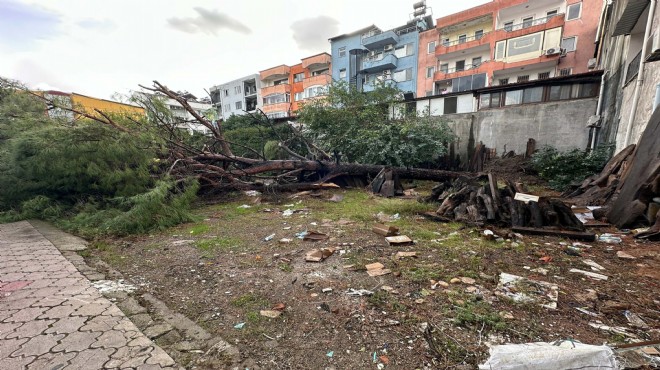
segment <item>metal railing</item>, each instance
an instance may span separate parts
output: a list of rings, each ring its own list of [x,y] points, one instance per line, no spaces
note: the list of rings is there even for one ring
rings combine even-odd
[[[417,30],[417,26],[410,26],[405,28],[388,30],[384,31],[380,30],[375,30],[366,34],[362,35],[361,39],[364,40],[370,37],[371,37],[387,32],[391,31],[397,34],[398,35],[400,35],[416,31]]]
[[[641,49],[640,52],[633,59],[629,64],[627,68],[626,77],[626,84],[633,80],[638,74],[639,72],[639,67],[641,60]]]
[[[440,67],[439,72],[447,74],[457,72],[475,69],[479,67],[483,64],[490,61],[486,60],[479,63],[465,65],[463,68],[459,69],[455,68],[457,67],[452,68],[448,68],[446,69],[441,68]]]
[[[486,32],[479,35],[478,35],[462,38],[459,37],[458,39],[450,41],[445,41],[441,42],[441,46],[447,47],[465,43],[470,42],[468,41],[478,40],[482,38],[490,32]]]
[[[376,62],[382,60],[386,57],[390,55],[391,55],[395,57],[397,56],[393,53],[395,52],[383,52],[385,53],[380,53],[373,56],[368,56],[363,59],[363,62]]]
[[[535,19],[527,21],[523,21],[522,23],[511,25],[505,25],[499,29],[509,32],[515,31],[547,23],[550,19],[565,15],[562,13],[558,13],[560,14],[551,15],[543,18]]]

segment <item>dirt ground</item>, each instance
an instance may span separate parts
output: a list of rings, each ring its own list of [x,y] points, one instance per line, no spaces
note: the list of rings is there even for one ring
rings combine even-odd
[[[504,238],[489,241],[480,229],[428,221],[418,214],[437,209],[437,204],[423,204],[414,199],[384,199],[359,190],[334,189],[293,198],[287,195],[265,194],[255,198],[238,193],[217,204],[200,206],[197,212],[201,220],[146,236],[94,242],[92,258],[100,258],[122,272],[126,278],[169,304],[170,309],[180,312],[238,347],[249,369],[373,369],[474,368],[488,357],[488,344],[517,343],[571,339],[591,344],[622,343],[632,340],[660,340],[660,293],[659,243],[637,241],[629,234],[621,234],[624,243],[584,242],[567,251],[576,242],[554,237],[512,236],[505,230],[493,230]],[[501,272],[555,284],[559,289],[557,309],[545,308],[534,302],[517,302],[495,292]],[[416,242],[410,246],[389,246],[383,237],[370,231],[378,219],[396,227]],[[337,248],[336,252],[321,263],[305,262],[306,252],[323,247]],[[393,273],[374,277],[368,275],[364,266],[378,261]],[[312,242],[295,237],[301,231],[315,231],[329,235],[327,240]],[[574,268],[606,275],[608,280],[596,280],[568,270]],[[269,319],[259,312],[284,307],[281,316]],[[602,330],[588,325],[598,322],[611,327],[624,327],[625,331]],[[628,309],[645,323],[631,324],[623,313]],[[350,296],[349,289],[366,289],[374,293],[367,296]],[[398,251],[416,252],[417,257],[395,258]],[[433,184],[425,183],[418,190],[421,196],[428,194]],[[604,269],[595,272],[583,260],[592,260]],[[617,251],[624,251],[636,259],[617,258]],[[593,229],[597,233],[618,231],[616,229]],[[297,210],[290,217],[282,213],[288,209]],[[332,196],[344,197],[338,202],[329,201]]]

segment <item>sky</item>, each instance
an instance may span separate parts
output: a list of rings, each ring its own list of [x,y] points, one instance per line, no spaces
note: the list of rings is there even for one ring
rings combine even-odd
[[[299,64],[301,58],[330,51],[329,38],[374,24],[385,30],[404,24],[412,11],[413,0],[245,0],[239,1],[185,0],[44,0],[40,1],[18,0],[0,0],[0,76],[19,80],[33,88],[60,90],[109,99],[116,93],[124,94],[157,80],[174,90],[187,90],[200,97],[212,86],[283,64]],[[434,19],[488,2],[488,0],[426,0]]]

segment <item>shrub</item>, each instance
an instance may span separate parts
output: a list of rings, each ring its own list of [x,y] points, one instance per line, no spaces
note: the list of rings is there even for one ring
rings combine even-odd
[[[563,191],[569,188],[571,184],[582,181],[583,179],[600,171],[604,167],[611,155],[612,147],[608,145],[599,147],[589,153],[576,149],[564,152],[559,152],[556,148],[550,147],[543,148],[532,157],[532,166],[538,172],[540,177],[547,181],[552,188]]]

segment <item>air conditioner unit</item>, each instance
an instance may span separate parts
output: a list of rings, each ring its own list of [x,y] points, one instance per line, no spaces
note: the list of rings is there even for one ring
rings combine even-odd
[[[390,51],[394,49],[394,48],[393,44],[389,44],[384,47],[384,51]]]
[[[559,48],[550,48],[546,50],[545,53],[546,56],[556,55],[561,53],[561,49]]]
[[[647,62],[651,62],[660,60],[660,32],[656,32],[655,34],[650,36],[646,41],[646,45],[647,53],[645,60]]]
[[[592,58],[588,60],[587,68],[589,69],[593,69],[596,68],[597,63],[597,59],[596,58]]]
[[[376,51],[370,51],[368,55],[370,56],[368,57],[374,57],[376,55]]]
[[[391,70],[387,69],[385,70],[383,70],[383,76],[390,76],[391,74]]]

